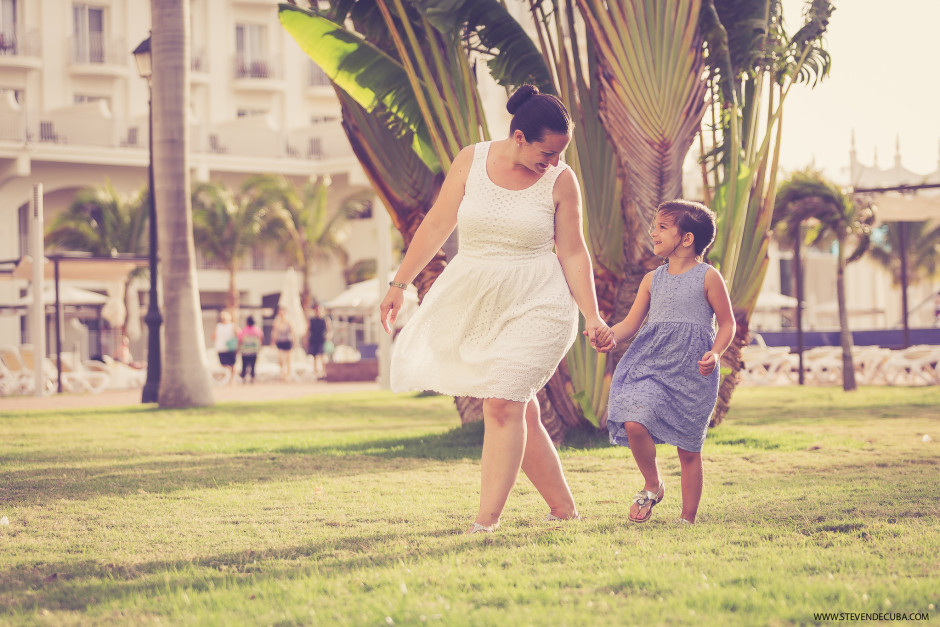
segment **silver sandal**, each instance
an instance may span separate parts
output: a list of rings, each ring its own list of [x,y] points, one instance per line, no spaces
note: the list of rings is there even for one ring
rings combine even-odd
[[[641,518],[636,518],[630,517],[631,522],[642,523],[648,521],[652,514],[653,507],[664,499],[664,482],[660,481],[659,488],[656,493],[646,490],[640,490],[635,496],[633,500],[638,506],[638,512],[644,508],[648,504],[650,505],[645,517]]]
[[[491,525],[487,526],[474,522],[471,528],[467,533],[467,535],[478,533],[492,533],[498,528],[500,523],[498,521]]]

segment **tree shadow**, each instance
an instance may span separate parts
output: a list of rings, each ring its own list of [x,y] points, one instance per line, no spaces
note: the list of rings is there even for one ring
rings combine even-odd
[[[102,560],[56,561],[18,566],[5,571],[0,590],[0,616],[9,616],[38,607],[56,611],[85,612],[94,607],[132,605],[134,599],[162,594],[171,595],[180,590],[204,593],[236,587],[255,590],[265,580],[294,580],[306,576],[328,576],[334,573],[349,573],[359,569],[380,569],[415,560],[414,532],[408,533],[408,524],[388,525],[381,533],[364,534],[354,529],[349,535],[297,544],[288,547],[240,550],[190,559],[158,560],[136,564],[107,563]],[[464,550],[468,540],[457,527],[449,526],[421,532],[421,559],[434,559]],[[373,550],[376,545],[385,547],[381,555]],[[432,540],[437,547],[429,550]],[[504,538],[502,542],[515,542]],[[389,549],[392,544],[400,548]]]
[[[327,474],[334,477],[354,477],[382,471],[386,465],[380,459],[368,456],[325,456],[274,454],[266,452],[252,455],[187,454],[151,461],[141,461],[136,459],[116,460],[106,465],[84,466],[55,466],[6,472],[0,490],[0,502],[13,506],[30,506],[58,500],[85,500],[103,496],[119,497],[140,494],[168,494],[181,491],[209,489],[236,484],[261,484],[296,480],[308,475]],[[421,466],[420,460],[405,460],[395,466],[397,470],[408,470]]]
[[[365,455],[383,458],[407,458],[449,461],[464,459],[476,459],[480,457],[483,440],[483,422],[475,422],[443,433],[417,436],[391,437],[361,440],[355,443],[349,443],[305,446],[286,446],[274,449],[274,452],[288,454],[323,455],[350,454]]]

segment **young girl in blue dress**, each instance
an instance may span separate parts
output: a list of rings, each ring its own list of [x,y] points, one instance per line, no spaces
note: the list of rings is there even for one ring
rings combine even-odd
[[[665,492],[656,457],[656,444],[676,445],[681,468],[682,512],[679,522],[694,523],[703,488],[703,473],[701,453],[709,420],[717,399],[721,355],[729,346],[736,330],[728,291],[720,272],[703,261],[703,253],[713,241],[716,233],[715,214],[700,203],[678,200],[660,204],[650,230],[654,253],[668,261],[642,279],[634,304],[625,319],[597,335],[598,351],[609,352],[618,342],[634,339],[613,374],[608,409],[608,427],[611,443],[629,447],[646,484],[635,496],[628,517],[639,524],[650,519],[653,507],[663,499]]]

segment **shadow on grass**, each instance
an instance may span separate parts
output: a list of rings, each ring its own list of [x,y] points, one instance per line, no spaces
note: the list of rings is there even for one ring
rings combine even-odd
[[[390,469],[386,460],[399,460],[393,465],[396,471],[419,467],[423,460],[449,461],[480,458],[483,437],[483,423],[475,423],[439,434],[393,438],[381,438],[350,443],[307,446],[285,446],[273,449],[244,450],[231,454],[184,452],[152,455],[145,459],[126,451],[95,455],[96,465],[83,465],[88,459],[84,453],[61,453],[42,466],[5,472],[0,489],[0,502],[16,506],[60,499],[89,499],[98,496],[119,496],[142,493],[162,494],[180,491],[219,488],[231,485],[287,481],[317,474],[336,476],[358,476]]]
[[[476,422],[438,434],[409,437],[369,439],[352,444],[346,443],[339,445],[285,446],[273,450],[278,453],[313,455],[366,455],[383,458],[402,458],[429,459],[445,461],[464,459],[476,459],[480,457],[483,440],[483,422]]]
[[[36,505],[59,500],[85,500],[100,497],[120,497],[142,494],[170,494],[182,491],[225,488],[236,485],[273,483],[300,480],[317,475],[328,475],[332,477],[354,477],[388,471],[407,471],[421,466],[421,460],[402,459],[393,464],[373,456],[328,456],[275,454],[267,453],[252,455],[233,455],[199,454],[180,456],[176,459],[165,459],[142,461],[136,459],[95,467],[65,466],[46,467],[6,472],[0,490],[0,503],[12,506]]]
[[[196,592],[208,607],[236,590],[248,598],[257,593],[262,601],[271,581],[309,581],[314,595],[319,581],[359,581],[358,572],[374,572],[400,564],[445,562],[445,556],[466,552],[468,541],[455,526],[445,523],[415,530],[409,523],[391,520],[378,531],[364,529],[356,520],[330,527],[335,535],[325,538],[292,538],[282,546],[238,550],[194,556],[189,559],[152,560],[139,563],[116,563],[100,559],[69,560],[65,557],[38,563],[30,561],[0,572],[0,616],[21,617],[39,607],[53,611],[89,612],[88,621],[104,615],[112,607],[126,607],[130,616],[155,611],[173,616],[173,606],[161,607],[161,596],[172,600],[181,594]],[[886,516],[882,505],[896,496],[897,468],[857,469],[824,476],[824,493],[836,495],[803,512],[788,499],[800,496],[804,479],[795,475],[785,484],[775,484],[782,499],[761,498],[752,503],[760,515],[756,525],[751,512],[728,509],[723,524],[741,525],[744,532],[741,540],[727,539],[728,545],[752,546],[755,541],[771,547],[783,536],[789,548],[801,546],[792,536],[804,536],[817,549],[854,543],[865,547],[926,528],[928,520],[936,516],[936,484],[914,468],[907,471],[919,481],[911,485],[914,495]],[[532,542],[529,534],[497,536],[492,539],[495,547],[512,547]],[[755,540],[753,530],[767,534],[763,540]],[[670,527],[662,527],[658,533],[674,534]],[[844,486],[857,486],[855,492]],[[649,533],[657,533],[654,525]]]
[[[185,560],[162,560],[133,564],[105,563],[99,560],[45,562],[38,566],[31,564],[6,570],[0,577],[0,616],[10,616],[39,607],[51,610],[85,612],[94,607],[107,607],[112,604],[131,605],[144,599],[186,592],[206,593],[238,587],[256,591],[266,580],[295,580],[299,578],[351,572],[362,568],[379,569],[414,559],[413,534],[407,525],[392,525],[375,534],[363,534],[356,530],[345,536],[299,544],[287,547],[237,551]],[[463,550],[468,540],[457,528],[449,526],[421,533],[423,540],[438,538],[440,548],[422,551],[422,560]],[[374,550],[375,546],[387,547],[381,554]]]

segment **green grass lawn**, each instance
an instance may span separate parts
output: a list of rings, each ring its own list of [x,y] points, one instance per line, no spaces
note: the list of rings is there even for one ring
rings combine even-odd
[[[940,388],[867,388],[849,395],[833,388],[739,388],[728,421],[710,433],[704,449],[706,487],[696,526],[675,525],[680,509],[678,464],[674,448],[659,447],[668,492],[649,523],[639,526],[626,520],[630,499],[643,482],[628,452],[590,434],[573,434],[560,454],[584,521],[559,524],[541,522],[548,509],[525,478],[520,478],[495,535],[461,535],[476,514],[482,427],[461,428],[451,398],[375,393],[326,396],[261,405],[232,404],[187,411],[111,408],[65,412],[0,412],[0,515],[10,522],[0,526],[0,624],[399,625],[774,625],[869,622],[870,615],[844,621],[813,618],[823,612],[930,614],[926,624],[940,618]]]

